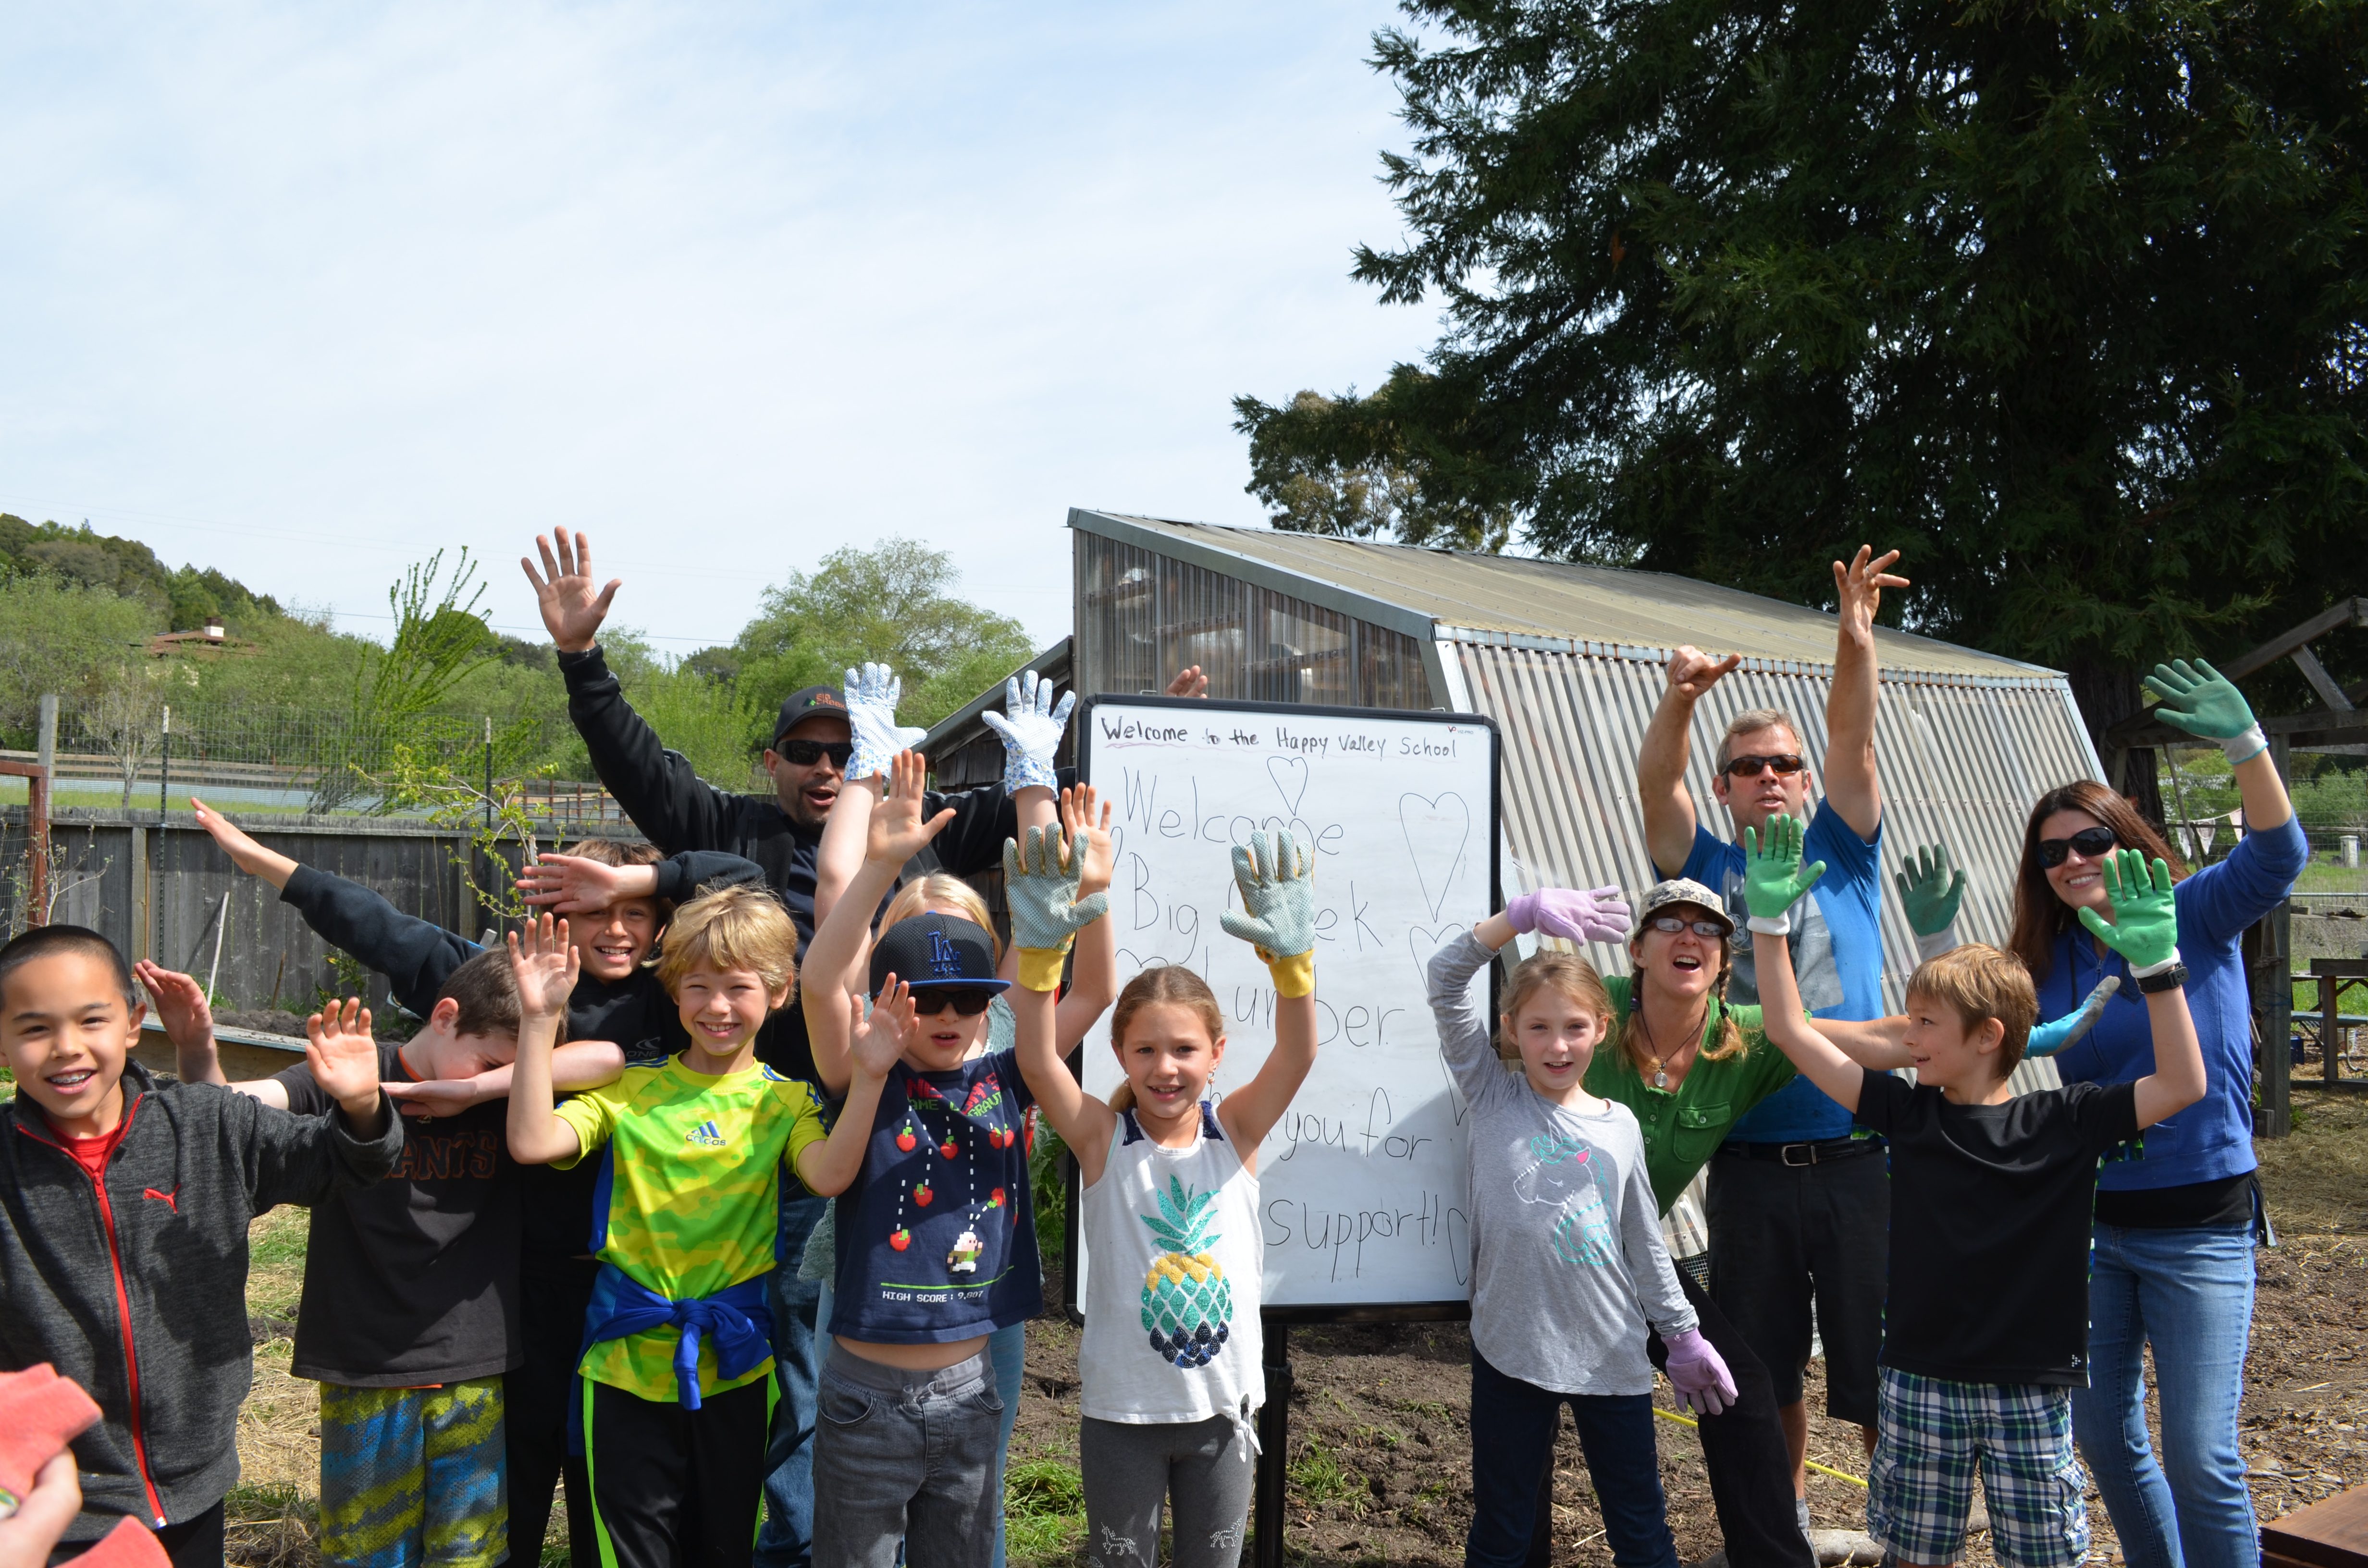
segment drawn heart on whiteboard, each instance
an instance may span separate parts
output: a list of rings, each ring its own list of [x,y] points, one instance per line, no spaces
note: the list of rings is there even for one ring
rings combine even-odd
[[[1470,816],[1468,805],[1459,794],[1450,790],[1430,799],[1409,793],[1402,796],[1398,806],[1401,824],[1431,919],[1437,919],[1463,856],[1469,836]]]
[[[1267,759],[1267,769],[1284,803],[1288,816],[1297,817],[1308,781],[1308,764],[1304,758],[1277,756]]]
[[[1454,922],[1434,928],[1413,925],[1408,926],[1408,944],[1417,972],[1427,986],[1429,962],[1447,938],[1459,928]],[[1439,1059],[1440,1070],[1447,1083],[1454,1125],[1463,1126],[1470,1108],[1442,1053]],[[1486,1006],[1484,994],[1483,1009]]]

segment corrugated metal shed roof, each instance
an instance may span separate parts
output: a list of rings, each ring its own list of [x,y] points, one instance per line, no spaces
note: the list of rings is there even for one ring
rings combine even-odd
[[[1290,592],[1413,636],[1582,653],[1668,649],[1685,643],[1782,665],[1827,667],[1835,642],[1835,618],[1806,608],[1677,575],[1382,544],[1324,536],[1190,523],[1078,509],[1070,513],[1071,525],[1239,575],[1278,573],[1292,580]],[[2053,682],[2055,671],[1911,634],[1878,630],[1879,658],[1887,675],[1918,674],[1980,682]]]

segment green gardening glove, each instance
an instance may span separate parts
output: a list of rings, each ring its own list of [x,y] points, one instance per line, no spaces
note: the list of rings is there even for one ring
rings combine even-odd
[[[2110,924],[2092,908],[2083,907],[2077,912],[2082,924],[2102,943],[2125,958],[2134,976],[2144,977],[2178,962],[2176,905],[2168,864],[2157,858],[2150,869],[2142,851],[2123,848],[2110,853],[2102,865],[2113,917]]]
[[[1250,845],[1232,849],[1235,876],[1246,913],[1222,912],[1220,924],[1227,933],[1252,944],[1284,997],[1305,996],[1313,993],[1315,907],[1312,882],[1313,862],[1309,846],[1286,829],[1270,835],[1263,830],[1253,832]]]
[[[1820,880],[1827,867],[1823,860],[1803,867],[1804,830],[1798,818],[1781,814],[1768,821],[1764,836],[1745,828],[1746,879],[1745,896],[1752,930],[1782,935],[1790,930],[1786,912]]]
[[[1894,878],[1912,929],[1919,936],[1931,937],[1947,929],[1956,919],[1967,884],[1964,871],[1952,869],[1945,844],[1923,846],[1905,863]]]
[[[2232,763],[2245,761],[2265,750],[2267,742],[2248,704],[2235,686],[2201,658],[2192,665],[2184,660],[2158,665],[2143,684],[2160,699],[2152,710],[2153,716],[2181,730],[2222,744]]]
[[[1013,944],[1019,953],[1019,983],[1028,990],[1049,991],[1057,988],[1062,961],[1076,933],[1104,915],[1109,905],[1107,890],[1079,901],[1076,894],[1089,840],[1080,831],[1064,863],[1059,828],[1030,827],[1023,845],[1008,838],[1004,848],[1005,891],[1010,915]]]

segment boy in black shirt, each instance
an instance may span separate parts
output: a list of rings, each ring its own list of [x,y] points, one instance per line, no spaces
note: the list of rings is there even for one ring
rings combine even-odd
[[[1805,1025],[1789,958],[1786,912],[1824,869],[1800,867],[1800,824],[1782,816],[1770,824],[1768,846],[1748,846],[1746,883],[1767,1035],[1826,1093],[1890,1141],[1894,1221],[1878,1400],[1878,1439],[1869,1483],[1869,1531],[1898,1562],[1937,1568],[1960,1557],[1977,1464],[1989,1506],[1996,1556],[2004,1568],[2075,1568],[2090,1540],[2072,1432],[2070,1389],[2087,1384],[2087,1278],[2096,1165],[2104,1153],[2204,1096],[2206,1077],[2177,960],[2175,911],[2167,865],[2124,849],[2105,864],[2114,921],[2081,917],[2141,975],[2155,1039],[2156,1072],[2131,1084],[2078,1084],[2017,1096],[2009,1085],[2038,1011],[2033,983],[2018,960],[1986,945],[1967,945],[1924,962],[1908,981],[1905,1040],[1917,1062],[1917,1085],[1859,1066]]]

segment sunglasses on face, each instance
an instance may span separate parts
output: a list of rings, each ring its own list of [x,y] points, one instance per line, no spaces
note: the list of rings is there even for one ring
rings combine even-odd
[[[1662,915],[1652,918],[1648,923],[1651,929],[1667,934],[1677,935],[1690,928],[1696,936],[1710,939],[1723,939],[1726,934],[1726,928],[1717,922],[1706,919],[1688,921],[1675,915]]]
[[[950,1008],[961,1017],[974,1017],[985,1011],[990,1004],[992,993],[973,989],[933,988],[912,991],[911,995],[917,1015],[927,1017],[935,1015]]]
[[[824,742],[809,739],[777,740],[774,749],[779,756],[794,766],[804,767],[813,766],[825,756],[843,770],[852,756],[852,742]]]
[[[2084,858],[2094,860],[2100,858],[2117,846],[2118,841],[2112,829],[2100,825],[2083,830],[2066,838],[2042,839],[2037,842],[2038,858],[2043,867],[2053,869],[2064,864],[2069,851],[2078,850]]]
[[[1788,777],[1800,773],[1805,766],[1804,757],[1799,754],[1787,753],[1765,756],[1750,755],[1733,756],[1726,765],[1725,771],[1729,775],[1739,778],[1758,777],[1764,771],[1771,770],[1780,777]]]

